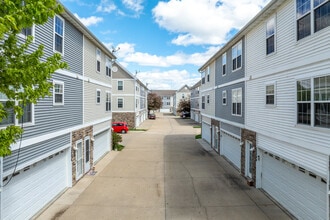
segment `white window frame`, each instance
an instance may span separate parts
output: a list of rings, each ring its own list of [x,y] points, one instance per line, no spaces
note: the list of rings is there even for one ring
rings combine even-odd
[[[210,66],[207,67],[207,72],[206,76],[207,82],[210,82],[210,73],[211,69],[210,71]]]
[[[237,89],[232,89],[232,104],[231,108],[232,108],[231,112],[233,116],[242,116],[243,109],[242,94],[242,88],[235,88]],[[238,112],[237,109],[238,103],[242,104],[241,105],[240,110],[240,114],[236,113]],[[232,112],[234,111],[233,105],[236,104],[236,112]],[[240,92],[240,96],[239,94]]]
[[[201,97],[202,109],[205,109],[205,96],[203,96]]]
[[[207,98],[207,104],[210,104],[210,95],[208,93]]]
[[[106,61],[106,76],[111,77],[112,76],[112,72],[111,67],[112,69],[112,62],[111,61],[107,56]]]
[[[124,107],[124,98],[120,97],[118,97],[117,100],[117,109],[123,109]],[[119,107],[119,100],[122,100],[122,107]]]
[[[274,83],[267,83],[265,86],[265,105],[268,106],[276,106],[276,84]],[[267,103],[267,97],[272,95],[274,98],[274,103]],[[267,87],[270,87],[268,86],[273,86],[273,95],[272,93],[268,93]]]
[[[101,104],[101,90],[100,89],[96,89],[96,104],[99,104],[97,105]]]
[[[28,28],[23,28],[19,34],[17,35],[20,37],[24,39],[25,39],[29,36],[32,36],[33,38],[33,43],[35,40],[35,25],[34,24],[30,27],[31,29],[31,35],[27,35],[22,33],[23,29],[27,29]]]
[[[222,56],[222,76],[225,76],[227,72],[227,56],[226,58],[227,54],[225,52]]]
[[[232,70],[233,72],[238,70],[242,68],[243,64],[243,52],[242,41],[240,41],[232,47]],[[241,56],[240,59],[241,60],[240,65],[241,63],[240,67],[237,66],[238,62],[237,62],[239,55]],[[236,58],[236,66],[233,65],[234,62],[233,62]],[[234,50],[236,53],[235,58],[234,55]],[[240,50],[240,55],[239,53]]]
[[[222,92],[222,105],[227,105],[227,91],[225,90],[223,91]]]
[[[53,105],[56,106],[63,106],[64,104],[64,90],[65,92],[64,88],[65,90],[64,86],[64,82],[55,80],[53,82]],[[56,93],[55,90],[55,85],[57,84],[62,86],[62,102],[60,103],[56,102],[55,99],[56,94],[60,94],[61,93]]]
[[[275,53],[276,51],[276,18],[274,15],[273,17],[269,19],[266,23],[266,55],[270,55]],[[272,38],[273,36],[274,40],[274,47],[273,51],[269,52],[268,51],[268,39]],[[269,31],[270,29],[274,31],[270,32]]]
[[[96,48],[96,72],[99,73],[101,72],[101,58],[102,54],[100,49],[98,48]]]
[[[117,83],[117,90],[120,91],[124,91],[124,81],[120,80],[118,80]],[[119,82],[122,82],[122,89],[119,89]]]
[[[65,33],[65,20],[61,17],[57,15],[55,15],[54,20],[54,34],[53,39],[54,43],[53,44],[53,51],[57,53],[59,53],[63,55],[64,55],[64,47],[65,37],[64,39]],[[63,25],[63,29],[62,32],[63,30],[62,36],[58,33],[56,31],[56,18],[60,19],[62,21]],[[62,39],[62,52],[61,52],[57,50],[56,49],[56,35],[60,36]]]
[[[83,176],[84,172],[84,151],[83,142],[80,138],[80,140],[76,141],[75,148],[75,154],[76,170],[76,180],[80,179]],[[81,144],[81,157],[78,158],[78,144]],[[82,164],[81,165],[81,174],[78,173],[78,163]]]
[[[106,91],[105,94],[105,111],[107,112],[111,112],[111,93],[110,91]]]

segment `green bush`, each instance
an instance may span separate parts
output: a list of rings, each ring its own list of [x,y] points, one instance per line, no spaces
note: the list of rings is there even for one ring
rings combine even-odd
[[[199,134],[195,136],[195,139],[201,139],[201,134]]]
[[[119,144],[121,141],[122,143],[122,136],[120,134],[113,132],[112,135],[112,146],[113,150],[116,150],[121,151],[124,147],[124,146]]]

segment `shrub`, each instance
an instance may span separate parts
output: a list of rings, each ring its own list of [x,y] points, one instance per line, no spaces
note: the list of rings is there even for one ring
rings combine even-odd
[[[120,134],[113,132],[112,135],[112,148],[115,150],[121,150],[125,147],[124,146],[119,144],[121,141],[122,143],[122,136]]]

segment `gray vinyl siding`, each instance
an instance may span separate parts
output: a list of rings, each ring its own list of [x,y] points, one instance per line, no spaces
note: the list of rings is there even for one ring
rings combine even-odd
[[[34,137],[53,132],[59,131],[63,129],[71,127],[82,124],[83,120],[82,112],[82,102],[83,98],[82,94],[82,81],[78,79],[54,73],[53,75],[53,79],[64,82],[64,105],[58,106],[53,106],[53,96],[48,96],[38,102],[35,106],[35,110],[34,114],[35,120],[35,126],[29,126],[24,128],[23,138],[29,138]]]
[[[216,59],[215,64],[215,86],[220,85],[226,83],[228,83],[235,80],[240,79],[245,77],[245,71],[244,73],[245,65],[245,41],[243,37],[242,40],[242,66],[240,69],[233,71],[232,68],[232,47],[226,51],[226,75],[222,76],[222,55]],[[240,41],[238,41],[233,45],[235,45]]]
[[[60,136],[41,142],[20,149],[19,154],[18,162],[17,166],[27,163],[35,158],[42,157],[42,155],[55,150],[68,144],[70,144],[70,133]],[[14,150],[10,156],[4,157],[3,162],[3,171],[5,172],[15,167],[17,159],[18,154],[18,150]]]
[[[240,136],[240,128],[226,123],[223,123],[222,121],[221,125],[221,129],[233,134],[238,135],[236,136]]]
[[[244,124],[244,119],[245,113],[244,109],[245,109],[245,95],[244,81],[240,83],[234,84],[216,89],[215,93],[216,101],[215,116],[219,118],[223,119],[242,124]],[[232,89],[236,89],[238,88],[242,88],[242,114],[243,115],[239,116],[232,115]],[[222,91],[224,91],[224,89],[227,93],[227,103],[226,105],[222,105]]]

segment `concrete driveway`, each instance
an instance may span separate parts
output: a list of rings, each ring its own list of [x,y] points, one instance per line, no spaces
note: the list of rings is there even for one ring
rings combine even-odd
[[[196,134],[200,133],[200,128],[193,128],[194,122],[189,119],[183,119],[159,113],[156,120],[146,120],[140,128],[146,128],[148,131],[133,131],[123,135],[124,150],[120,152],[112,152],[103,159],[97,169],[98,173],[94,176],[86,176],[78,184],[63,194],[64,198],[60,198],[43,213],[37,219],[95,219],[130,220],[134,219],[149,220],[177,220],[250,219],[256,220],[261,219],[289,219],[291,218],[259,190],[252,187],[247,186],[244,180],[234,168],[224,159],[212,151],[207,150],[207,145],[203,147],[195,138]],[[74,188],[82,188],[75,192]]]

